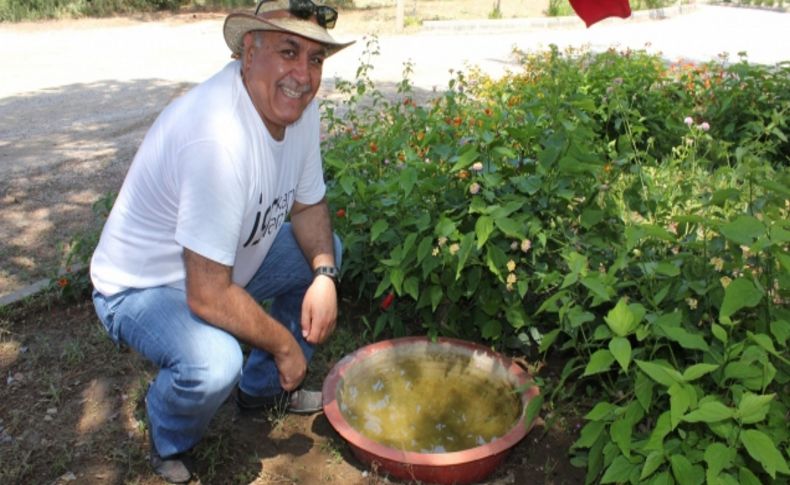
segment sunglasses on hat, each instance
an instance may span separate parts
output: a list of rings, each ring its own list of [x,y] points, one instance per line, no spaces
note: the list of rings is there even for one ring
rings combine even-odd
[[[314,14],[319,25],[327,29],[331,29],[335,26],[338,16],[337,10],[327,5],[317,5],[311,0],[289,0],[289,12],[295,16],[302,19],[309,19]],[[261,0],[256,8],[255,15],[257,15],[262,5],[267,2],[275,0]]]

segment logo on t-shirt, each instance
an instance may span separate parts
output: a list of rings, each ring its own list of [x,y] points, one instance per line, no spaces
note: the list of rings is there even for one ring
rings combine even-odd
[[[295,189],[292,189],[273,200],[267,209],[263,210],[263,193],[259,197],[259,210],[257,211],[252,230],[248,238],[243,247],[253,246],[258,244],[261,239],[275,236],[279,229],[284,223],[287,216],[293,204]]]

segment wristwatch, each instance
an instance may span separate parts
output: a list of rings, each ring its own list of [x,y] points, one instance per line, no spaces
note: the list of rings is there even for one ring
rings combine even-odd
[[[324,275],[330,277],[334,282],[336,287],[338,286],[340,273],[338,268],[334,266],[318,266],[314,271],[314,278],[320,275]]]

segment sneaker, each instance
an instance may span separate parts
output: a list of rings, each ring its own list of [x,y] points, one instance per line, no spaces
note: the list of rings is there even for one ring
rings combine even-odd
[[[181,453],[167,457],[161,457],[156,448],[153,441],[151,432],[149,427],[149,438],[150,452],[149,459],[151,467],[157,475],[169,483],[176,484],[182,484],[187,483],[191,480],[193,464],[189,453]]]
[[[322,393],[319,391],[312,391],[301,389],[288,393],[283,393],[272,396],[252,396],[237,388],[235,399],[239,411],[246,412],[264,410],[281,408],[288,412],[299,414],[310,414],[318,412],[322,410]]]

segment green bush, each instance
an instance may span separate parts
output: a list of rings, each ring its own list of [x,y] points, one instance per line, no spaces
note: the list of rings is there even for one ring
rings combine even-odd
[[[324,147],[330,198],[336,212],[335,225],[345,240],[344,284],[375,320],[374,336],[420,333],[468,338],[535,358],[552,352],[567,359],[559,381],[547,384],[547,399],[597,399],[576,444],[574,461],[588,470],[588,481],[606,483],[769,483],[786,478],[789,434],[784,420],[790,403],[787,344],[790,335],[790,179],[787,143],[790,83],[790,67],[750,65],[746,60],[672,65],[642,51],[592,53],[554,50],[521,56],[521,70],[497,81],[475,72],[457,74],[446,91],[425,105],[414,103],[408,67],[395,99],[385,99],[368,79],[369,63],[362,63],[356,81],[337,84],[347,100],[324,105],[329,134]]]

